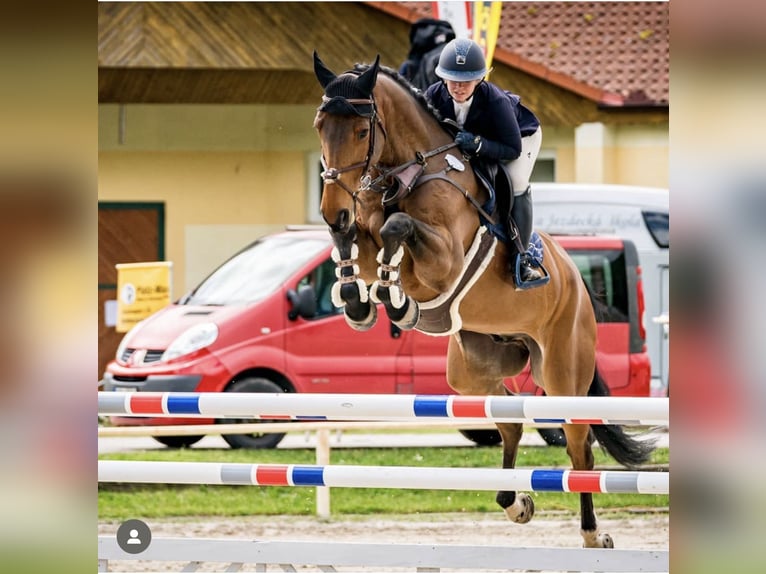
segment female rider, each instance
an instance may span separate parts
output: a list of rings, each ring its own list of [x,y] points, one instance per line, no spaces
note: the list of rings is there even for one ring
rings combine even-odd
[[[426,97],[445,119],[454,119],[459,129],[455,141],[462,152],[481,170],[482,163],[495,164],[506,172],[512,188],[505,197],[498,196],[498,202],[504,222],[507,226],[509,239],[513,238],[511,219],[515,222],[523,247],[528,247],[532,228],[532,202],[529,181],[541,144],[542,135],[539,121],[533,113],[521,104],[519,96],[506,92],[484,78],[488,73],[482,48],[472,40],[461,38],[450,41],[442,50],[435,74],[444,81],[432,84],[425,92]],[[536,264],[525,252],[520,257],[520,276],[522,283],[534,282],[545,278]],[[496,177],[496,193],[502,193],[498,188],[499,181]]]

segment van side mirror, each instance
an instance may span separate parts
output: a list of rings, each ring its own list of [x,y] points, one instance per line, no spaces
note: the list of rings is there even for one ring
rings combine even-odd
[[[304,285],[297,290],[291,289],[287,291],[287,297],[292,306],[288,313],[288,319],[292,321],[296,320],[299,316],[305,319],[310,319],[315,317],[317,312],[316,295],[313,286],[309,285]]]

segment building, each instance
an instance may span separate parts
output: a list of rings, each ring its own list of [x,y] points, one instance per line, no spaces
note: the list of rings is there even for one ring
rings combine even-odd
[[[380,53],[382,64],[397,68],[407,54],[410,23],[430,12],[429,2],[262,2],[228,3],[104,2],[98,4],[99,128],[99,314],[100,370],[122,336],[104,322],[104,302],[116,298],[116,263],[161,260],[174,262],[173,296],[178,297],[236,249],[285,224],[320,222],[318,139],[311,125],[322,93],[313,73],[312,53],[315,49],[332,70],[343,71],[357,62],[370,62]],[[651,2],[505,2],[491,80],[521,95],[543,121],[544,139],[536,176],[540,180],[595,182],[668,186],[668,4]]]

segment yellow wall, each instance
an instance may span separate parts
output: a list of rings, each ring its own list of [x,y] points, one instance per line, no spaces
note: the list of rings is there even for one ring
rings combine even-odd
[[[570,180],[559,179],[559,181],[573,181],[585,183],[599,183],[637,185],[668,188],[669,182],[669,153],[668,124],[653,126],[610,126],[598,123],[580,125],[574,132],[574,177]]]
[[[574,130],[571,128],[561,128],[549,126],[543,126],[542,129],[543,136],[540,155],[542,157],[553,157],[555,160],[555,180],[561,182],[570,182],[574,181]]]
[[[228,255],[259,236],[290,223],[304,223],[302,216],[306,210],[306,183],[303,154],[298,152],[100,152],[99,157],[99,199],[105,201],[164,201],[166,213],[166,259],[174,263],[174,296],[178,296],[193,286]],[[186,248],[190,242],[195,249]]]
[[[609,183],[669,188],[669,127],[667,123],[657,126],[621,126],[616,131],[616,144],[613,157],[613,165],[614,181]]]
[[[318,138],[312,127],[315,106],[210,105],[100,105],[99,110],[99,200],[121,202],[161,201],[166,205],[166,259],[174,263],[173,297],[178,297],[193,286],[233,252],[260,236],[291,224],[306,223],[309,182],[309,163],[316,160]]]

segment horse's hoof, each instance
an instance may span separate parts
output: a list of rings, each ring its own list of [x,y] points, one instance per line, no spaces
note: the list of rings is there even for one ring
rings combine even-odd
[[[509,520],[519,524],[524,524],[530,521],[534,513],[535,508],[533,500],[530,495],[523,493],[518,493],[513,504],[505,508],[504,511]]]
[[[614,548],[614,543],[612,537],[607,533],[599,533],[596,531],[583,531],[581,533],[584,541],[582,546],[585,548],[602,548],[609,549]]]
[[[404,330],[412,330],[417,324],[420,318],[419,305],[414,299],[407,297],[408,303],[404,314],[400,319],[392,321],[401,329]]]
[[[377,320],[377,307],[373,304],[369,304],[370,309],[367,317],[361,320],[356,320],[349,317],[347,310],[344,312],[345,320],[350,327],[357,331],[363,332],[368,330],[374,326]]]

